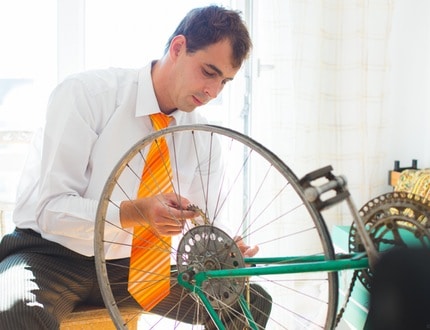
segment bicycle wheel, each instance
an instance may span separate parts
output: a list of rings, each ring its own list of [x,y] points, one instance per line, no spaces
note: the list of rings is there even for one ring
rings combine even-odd
[[[110,277],[110,270],[117,268],[119,272],[127,271],[128,265],[110,259],[110,251],[123,251],[124,258],[130,255],[133,228],[119,228],[117,216],[120,201],[135,198],[147,150],[154,140],[164,137],[168,143],[173,174],[172,183],[175,193],[188,199],[203,215],[194,222],[188,221],[182,231],[188,241],[184,244],[177,236],[169,247],[173,265],[180,248],[180,253],[205,235],[196,234],[200,229],[212,226],[219,229],[213,231],[216,245],[220,241],[239,236],[249,245],[259,247],[258,257],[274,257],[324,255],[326,259],[335,259],[329,234],[322,216],[305,198],[299,181],[294,174],[278,157],[261,145],[243,134],[225,128],[208,125],[187,125],[168,128],[154,133],[134,145],[117,164],[107,182],[101,197],[95,225],[95,258],[99,283],[105,303],[117,328],[126,329],[127,323],[121,318],[120,307],[134,301],[131,296],[116,296],[117,289],[127,284]],[[307,273],[252,276],[249,280],[251,284],[236,295],[263,298],[261,291],[252,291],[257,287],[262,288],[271,296],[273,303],[267,325],[268,329],[305,329],[331,328],[337,308],[337,274],[332,272]],[[168,297],[148,313],[143,313],[138,321],[144,329],[164,328],[186,329],[199,328],[198,324],[204,324],[208,318],[201,300],[184,288],[180,288],[180,294],[172,298]],[[213,290],[223,290],[210,285],[207,294],[218,314],[222,314],[227,329],[235,329],[242,318],[244,323],[240,328],[247,326],[248,320],[239,316],[233,309],[238,302],[234,299],[222,300],[219,294],[214,294]],[[229,267],[218,248],[214,247],[217,260],[202,265],[203,270]],[[172,265],[171,282],[171,292],[178,288],[176,267]],[[208,244],[204,244],[200,252],[191,251],[197,257],[207,254]],[[242,267],[243,263],[234,261],[232,267]],[[195,227],[196,222],[205,226]]]

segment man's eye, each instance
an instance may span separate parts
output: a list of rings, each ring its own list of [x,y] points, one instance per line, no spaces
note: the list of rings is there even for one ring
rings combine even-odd
[[[215,73],[210,72],[206,71],[208,70],[202,69],[204,75],[208,77],[212,77],[216,75]]]

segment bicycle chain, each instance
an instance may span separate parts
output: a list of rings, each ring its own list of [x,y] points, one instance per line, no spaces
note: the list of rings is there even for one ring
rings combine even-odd
[[[336,317],[334,327],[336,328],[339,324],[341,320],[346,309],[352,294],[356,281],[358,277],[358,272],[359,271],[355,270],[351,279],[350,285],[348,289],[347,293],[345,296],[345,300],[343,305],[340,309]]]

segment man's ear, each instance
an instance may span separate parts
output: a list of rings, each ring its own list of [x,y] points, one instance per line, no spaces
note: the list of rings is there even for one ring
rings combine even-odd
[[[181,35],[176,35],[172,40],[169,48],[169,52],[172,59],[176,59],[181,53],[182,52],[186,52],[186,40],[185,36]]]

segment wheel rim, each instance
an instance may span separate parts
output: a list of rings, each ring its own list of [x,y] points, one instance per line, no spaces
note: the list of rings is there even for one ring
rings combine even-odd
[[[118,208],[118,201],[134,197],[128,183],[133,178],[138,181],[142,160],[146,149],[154,139],[164,136],[168,141],[174,175],[175,192],[189,199],[200,208],[209,220],[210,224],[227,231],[231,237],[239,235],[251,246],[258,245],[260,249],[257,257],[302,256],[324,254],[327,259],[334,259],[334,254],[329,235],[321,215],[305,199],[296,176],[281,160],[268,150],[248,137],[232,130],[210,125],[189,125],[168,128],[154,133],[133,146],[119,162],[106,183],[99,205],[95,227],[95,259],[98,278],[104,301],[117,328],[126,328],[127,320],[122,319],[118,305],[127,304],[127,299],[114,298],[112,287],[118,286],[109,277],[106,265],[111,265],[109,258],[105,258],[109,248],[128,249],[128,245],[118,239],[111,233],[116,232],[118,237],[132,236],[132,229],[123,230],[114,226],[109,218],[110,210]],[[267,327],[279,329],[330,328],[336,311],[337,293],[336,274],[322,272],[317,273],[268,275],[251,277],[250,282],[260,284],[272,296],[273,304]],[[165,324],[174,325],[174,329],[189,329],[193,327],[182,322],[182,315],[170,313],[170,320],[163,316],[145,315],[140,320],[148,330]],[[193,170],[188,166],[185,172],[180,169],[183,161],[189,162],[191,157],[194,162]],[[201,323],[202,306],[195,306],[197,323]],[[188,146],[187,155],[179,154],[180,146],[185,140]],[[188,222],[184,229],[184,235],[194,226]],[[172,243],[172,256],[176,255],[177,243]],[[217,172],[219,162],[223,162],[225,170]],[[215,187],[214,172],[220,185]],[[184,290],[184,297],[190,294]]]

